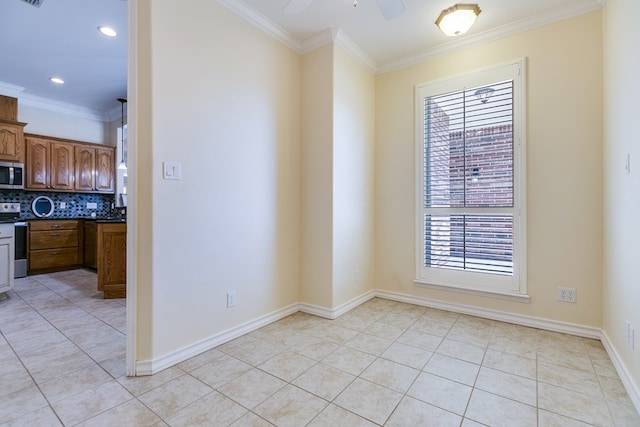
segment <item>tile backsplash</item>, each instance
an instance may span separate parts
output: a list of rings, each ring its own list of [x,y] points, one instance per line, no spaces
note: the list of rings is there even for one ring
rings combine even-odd
[[[50,218],[73,218],[88,217],[95,212],[98,217],[110,215],[111,205],[114,201],[114,195],[49,192],[29,192],[18,190],[0,190],[0,203],[14,202],[19,202],[21,206],[21,212],[20,217],[24,219],[34,219],[36,218],[31,209],[31,204],[35,198],[42,195],[47,196],[52,199],[55,205],[55,209]],[[87,203],[96,203],[97,209],[87,209]],[[65,208],[61,208],[61,203],[66,204]]]

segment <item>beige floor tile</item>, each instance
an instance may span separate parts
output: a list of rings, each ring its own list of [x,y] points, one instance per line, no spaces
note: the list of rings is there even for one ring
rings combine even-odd
[[[537,357],[538,361],[590,372],[594,372],[593,366],[590,357],[585,353],[580,353],[568,350],[558,347],[539,346],[537,352]]]
[[[113,358],[106,360],[100,362],[99,365],[104,369],[114,378],[119,378],[126,375],[126,364],[125,355],[120,355]]]
[[[76,351],[64,356],[53,357],[49,360],[43,359],[36,365],[32,366],[26,365],[35,382],[39,384],[58,378],[80,369],[93,366],[97,363],[81,350]]]
[[[252,412],[247,412],[246,414],[229,426],[232,427],[270,427],[274,425],[272,424]]]
[[[112,408],[78,425],[80,427],[97,427],[128,426],[149,426],[161,421],[160,418],[136,399],[131,400]]]
[[[475,389],[471,396],[465,417],[493,427],[536,427],[537,423],[537,413],[534,407],[513,401],[481,390]]]
[[[159,416],[165,419],[204,396],[212,392],[211,388],[199,381],[187,375],[183,375],[164,384],[138,397],[138,399]]]
[[[29,413],[47,406],[47,402],[37,388],[38,387],[33,386],[7,395],[0,399],[0,414],[3,414],[0,418],[3,422],[10,422]]]
[[[376,356],[378,356],[384,352],[392,343],[392,341],[363,333],[356,336],[344,344],[347,347],[367,353]]]
[[[197,368],[202,366],[209,362],[224,356],[224,353],[216,349],[211,349],[178,364],[177,367],[178,367],[186,372],[190,372]]]
[[[480,366],[475,364],[439,354],[434,354],[423,369],[423,371],[447,378],[464,384],[472,386],[475,382]]]
[[[214,391],[188,405],[170,417],[166,419],[167,423],[173,427],[220,426],[226,426],[239,419],[248,411],[246,409],[221,394]]]
[[[368,326],[364,331],[364,333],[374,336],[392,341],[396,340],[398,337],[404,333],[405,329],[400,327],[395,326],[380,322],[376,322]]]
[[[356,376],[366,369],[376,358],[369,354],[356,350],[344,347],[341,347],[322,360],[322,363],[329,365]]]
[[[40,389],[49,402],[56,402],[85,391],[93,389],[111,380],[113,378],[98,365],[94,365],[71,372],[61,377],[40,384]]]
[[[217,348],[218,350],[233,356],[238,359],[253,366],[258,366],[283,351],[282,348],[263,340],[259,340],[249,336],[245,335],[227,343]]]
[[[445,338],[437,348],[436,353],[452,357],[480,365],[484,357],[485,351],[485,347],[482,347],[457,341],[447,338]]]
[[[345,328],[333,323],[328,323],[330,324],[325,324],[319,327],[315,328],[313,333],[315,337],[337,344],[341,345],[343,344],[358,334],[358,331],[351,329]]]
[[[402,398],[402,394],[381,386],[362,379],[358,378],[347,387],[334,401],[335,404],[341,407],[373,422],[382,425],[386,421]]]
[[[255,368],[241,376],[237,377],[218,389],[223,394],[247,408],[252,409],[282,388],[288,383],[256,368]]]
[[[391,325],[396,326],[400,328],[405,329],[409,328],[416,321],[417,317],[410,314],[411,313],[406,313],[390,312],[381,317],[379,321],[380,322]]]
[[[612,415],[616,426],[640,426],[640,415],[637,411],[625,389],[623,384],[619,378],[601,377],[599,379],[604,393],[605,399]]]
[[[62,426],[58,418],[50,406],[46,406],[23,415],[13,420],[9,420],[8,418],[4,418],[0,419],[0,427],[58,427]]]
[[[552,347],[579,353],[588,353],[586,342],[589,339],[556,332],[542,330],[538,330],[537,335],[537,343],[539,346]]]
[[[535,380],[491,369],[492,368],[482,367],[479,373],[474,388],[482,390],[507,398],[532,406],[537,406],[537,385]]]
[[[327,406],[328,402],[312,394],[291,385],[287,385],[282,389],[254,409],[254,412],[274,424],[281,427],[296,426],[300,426],[305,425],[309,422]]]
[[[415,399],[408,397],[404,397],[385,425],[389,427],[424,426],[451,427],[460,427],[461,417],[452,413]]]
[[[362,378],[391,389],[401,393],[405,393],[413,383],[416,378],[420,373],[418,369],[411,368],[404,365],[383,359],[377,359],[359,376]]]
[[[125,402],[134,397],[123,387],[114,380],[109,381],[97,387],[66,398],[66,399],[51,403],[52,407],[65,425],[74,425],[93,417],[101,413]]]
[[[297,386],[326,400],[331,401],[349,385],[356,377],[336,368],[320,363],[319,363],[295,379],[292,383]]]
[[[235,378],[247,372],[252,369],[252,366],[239,360],[227,355],[225,355],[210,362],[194,370],[190,373],[191,375],[207,384],[213,388],[217,388],[225,384]]]
[[[185,375],[185,372],[177,367],[171,367],[153,375],[133,377],[121,377],[116,380],[129,391],[129,392],[135,396],[139,396],[176,378]]]
[[[308,424],[308,427],[374,427],[377,425],[344,409],[332,404],[330,404]]]
[[[488,346],[488,350],[498,351],[504,353],[511,354],[530,359],[535,360],[537,356],[537,346],[535,340],[529,340],[518,337],[510,336],[499,336],[493,335]]]
[[[425,333],[420,332],[412,329],[409,329],[400,337],[395,341],[397,342],[412,346],[426,351],[433,352],[435,351],[442,341],[442,337]]]
[[[492,333],[492,328],[487,326],[481,327],[459,322],[455,323],[447,335],[447,338],[457,341],[481,347],[487,347],[490,341]]]
[[[25,369],[18,363],[14,365],[16,369],[10,372],[0,375],[0,399],[8,395],[33,386],[35,385],[31,377]]]
[[[565,366],[553,365],[540,361],[538,364],[538,381],[565,388],[598,398],[602,398],[602,393],[600,389],[600,385],[596,374],[582,370],[573,369]]]
[[[487,367],[508,373],[521,376],[532,379],[537,379],[537,365],[536,360],[494,350],[488,349],[482,364]]]
[[[471,387],[440,377],[426,373],[422,373],[416,380],[407,393],[407,395],[454,413],[462,415],[467,407],[468,401],[472,391]]]
[[[579,421],[546,411],[542,410],[538,410],[538,427],[589,427],[593,425],[587,424]]]
[[[371,316],[366,313],[364,314],[355,312],[355,310],[351,311],[341,316],[334,321],[336,325],[349,329],[357,331],[362,331],[375,322],[376,318]]]
[[[455,322],[455,319],[433,318],[424,316],[417,319],[414,323],[409,329],[415,331],[426,334],[433,335],[440,337],[444,337],[448,334]]]
[[[433,354],[432,352],[427,351],[401,343],[394,342],[380,357],[417,369],[422,369]]]
[[[321,360],[334,351],[339,348],[340,345],[314,337],[307,337],[309,338],[298,346],[291,348],[289,350],[297,353],[314,360],[319,361]]]
[[[602,426],[609,426],[613,425],[613,420],[611,419],[607,405],[602,398],[595,398],[578,392],[540,382],[538,384],[538,407],[541,409],[591,424]]]
[[[472,420],[465,418],[462,423],[461,427],[488,427],[484,424],[482,424]]]
[[[260,369],[269,373],[288,382],[297,377],[317,363],[317,362],[304,356],[291,352],[287,351],[278,354],[269,360],[259,366]]]

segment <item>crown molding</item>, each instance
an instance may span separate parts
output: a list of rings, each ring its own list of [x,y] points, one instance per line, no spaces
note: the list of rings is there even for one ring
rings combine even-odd
[[[352,40],[341,30],[338,30],[335,39],[335,43],[341,47],[352,57],[372,73],[376,75],[377,69],[377,64]]]
[[[377,74],[383,73],[403,68],[421,63],[440,55],[473,47],[503,38],[551,24],[600,9],[605,0],[590,0],[590,1],[535,15],[473,35],[465,36],[409,56],[388,62],[380,65],[377,70]]]
[[[297,38],[274,23],[250,7],[240,0],[218,0],[218,2],[226,7],[250,23],[279,41],[298,53],[303,53],[302,42]]]
[[[17,98],[19,105],[32,107],[82,118],[102,121],[106,121],[107,115],[95,110],[90,109],[72,104],[62,102],[24,93],[25,88],[20,86],[13,85],[5,82],[0,82],[0,94],[3,95]]]

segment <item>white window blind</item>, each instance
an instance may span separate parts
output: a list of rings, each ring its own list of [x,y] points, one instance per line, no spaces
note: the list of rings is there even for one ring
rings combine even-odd
[[[520,63],[417,87],[417,118],[420,124],[417,141],[419,157],[419,211],[417,217],[417,244],[418,282],[503,292],[522,293],[524,289],[522,255],[524,251],[521,202],[521,127],[520,118],[521,74]]]

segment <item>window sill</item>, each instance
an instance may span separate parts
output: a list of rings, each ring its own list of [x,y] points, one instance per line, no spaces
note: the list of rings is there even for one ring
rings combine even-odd
[[[528,294],[524,294],[504,292],[474,288],[470,287],[449,285],[441,285],[415,280],[414,281],[414,285],[420,287],[444,291],[460,293],[491,298],[500,299],[525,303],[530,303],[530,297]]]

